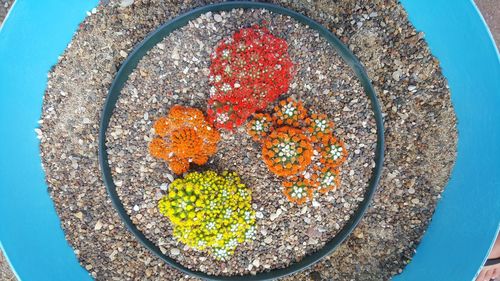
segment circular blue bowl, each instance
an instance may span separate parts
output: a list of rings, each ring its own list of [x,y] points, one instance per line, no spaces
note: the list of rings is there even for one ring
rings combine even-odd
[[[445,76],[448,80],[457,117],[459,134],[457,159],[451,178],[439,202],[429,227],[410,264],[393,281],[445,280],[471,281],[485,260],[499,227],[500,217],[500,160],[500,110],[500,59],[488,29],[472,1],[423,1],[401,0],[411,22],[418,30],[423,31],[433,54],[439,59]],[[97,5],[98,0],[57,1],[20,0],[15,2],[8,17],[0,31],[0,137],[0,245],[19,280],[56,281],[93,279],[79,263],[66,240],[45,183],[39,152],[38,141],[33,130],[37,125],[47,80],[47,73],[67,46],[78,25],[89,11]]]

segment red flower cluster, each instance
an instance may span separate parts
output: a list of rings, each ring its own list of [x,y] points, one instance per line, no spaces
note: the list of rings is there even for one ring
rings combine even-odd
[[[264,27],[252,26],[254,27],[241,29],[230,37],[222,40],[217,46],[211,58],[209,82],[211,86],[207,112],[210,120],[219,128],[232,129],[243,124],[249,116],[255,112],[264,108],[282,94],[288,91],[289,85],[292,78],[292,62],[287,52],[288,46],[286,41],[273,35]]]

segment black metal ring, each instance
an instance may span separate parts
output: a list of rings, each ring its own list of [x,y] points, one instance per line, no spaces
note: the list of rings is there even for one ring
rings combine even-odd
[[[298,272],[316,263],[329,254],[348,237],[359,222],[370,204],[381,175],[384,155],[384,134],[383,119],[376,94],[363,67],[350,50],[335,36],[329,30],[306,16],[280,6],[266,3],[252,2],[236,2],[230,2],[213,4],[194,9],[169,21],[151,33],[140,43],[134,49],[121,66],[115,77],[110,89],[102,112],[99,135],[99,160],[104,182],[112,202],[119,215],[129,230],[142,244],[168,264],[184,273],[207,280],[270,280]],[[343,59],[353,70],[360,81],[366,94],[370,98],[372,109],[375,115],[377,131],[377,142],[375,154],[375,165],[363,200],[349,220],[336,236],[326,243],[323,248],[309,255],[285,268],[276,269],[266,272],[262,272],[255,275],[229,276],[219,276],[209,275],[203,272],[190,270],[168,256],[162,253],[158,247],[152,242],[133,224],[124,207],[116,191],[108,161],[108,156],[105,141],[105,136],[112,113],[121,91],[131,73],[135,68],[142,57],[153,47],[173,31],[185,25],[190,21],[205,13],[231,10],[236,8],[251,9],[266,9],[272,12],[289,16],[315,30],[329,42]]]

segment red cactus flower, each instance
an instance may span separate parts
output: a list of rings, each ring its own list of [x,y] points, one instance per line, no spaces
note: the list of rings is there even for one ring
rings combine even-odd
[[[235,106],[228,105],[235,113],[228,116],[236,120],[225,121],[225,114],[222,122],[217,122],[217,116],[211,116],[210,119],[214,120],[216,128],[224,128],[231,129],[242,124],[248,116],[259,110],[263,109],[282,94],[288,91],[289,85],[292,78],[292,69],[293,65],[288,54],[288,45],[286,41],[271,34],[265,27],[252,26],[254,27],[241,29],[231,37],[223,39],[217,46],[211,58],[209,82],[212,87],[210,91],[209,111],[215,114],[217,111],[210,107],[218,107],[217,103],[230,103]],[[238,108],[247,112],[242,113],[237,112]]]

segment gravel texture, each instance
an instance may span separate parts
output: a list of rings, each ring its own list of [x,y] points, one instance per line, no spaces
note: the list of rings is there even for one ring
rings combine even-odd
[[[488,26],[498,48],[499,48],[500,44],[500,10],[498,7],[499,4],[497,0],[474,0]]]
[[[374,151],[376,144],[375,123],[369,99],[352,71],[325,39],[317,33],[288,17],[272,14],[264,10],[234,10],[230,12],[205,14],[169,36],[152,49],[140,62],[122,91],[107,132],[107,142],[110,164],[119,195],[134,223],[166,253],[188,267],[218,275],[225,274],[230,275],[256,272],[285,266],[312,251],[319,249],[341,229],[363,199],[373,167]],[[170,107],[177,104],[205,109],[209,94],[208,71],[210,56],[219,40],[230,36],[239,29],[260,23],[264,19],[273,34],[290,42],[288,51],[295,66],[296,73],[287,94],[303,101],[310,111],[329,114],[330,119],[335,121],[335,135],[343,139],[350,154],[348,161],[341,166],[342,183],[339,189],[326,195],[315,195],[315,201],[300,206],[289,203],[281,192],[281,180],[270,172],[261,158],[261,151],[242,126],[235,132],[222,131],[222,139],[218,146],[219,150],[206,167],[220,172],[226,169],[236,171],[248,187],[252,189],[253,205],[258,212],[256,239],[249,245],[239,246],[233,257],[226,262],[218,261],[205,253],[184,247],[173,237],[171,223],[157,211],[157,202],[166,192],[159,187],[167,185],[172,177],[164,161],[152,158],[148,152],[148,143],[154,136],[152,125],[156,119],[167,114]],[[268,111],[278,103],[274,102],[268,106]]]
[[[10,268],[8,263],[1,250],[0,251],[0,280],[5,281],[16,281],[17,279],[14,274]]]
[[[1,26],[13,2],[12,0],[0,0],[0,26]]]
[[[438,62],[430,53],[421,33],[416,32],[408,22],[405,11],[394,1],[371,1],[349,0],[332,5],[327,1],[308,1],[276,2],[313,18],[328,28],[350,47],[365,66],[378,94],[385,117],[386,135],[386,162],[380,185],[371,208],[351,237],[326,259],[304,272],[287,278],[291,280],[386,280],[401,270],[410,259],[432,215],[436,203],[446,183],[455,158],[456,138],[455,119],[446,82],[441,73]],[[97,157],[97,139],[99,118],[107,91],[118,67],[128,52],[148,33],[167,20],[194,7],[206,4],[202,1],[136,1],[130,6],[112,1],[99,7],[84,22],[58,63],[50,74],[44,102],[41,124],[41,153],[51,194],[68,239],[83,266],[98,280],[187,280],[186,276],[168,267],[139,244],[126,230],[112,206],[101,180]]]

